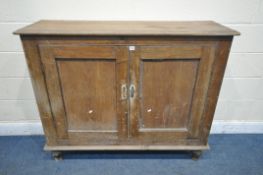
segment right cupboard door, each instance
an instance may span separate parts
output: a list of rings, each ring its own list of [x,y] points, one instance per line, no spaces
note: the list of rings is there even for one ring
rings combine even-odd
[[[215,55],[215,48],[210,45],[196,45],[184,44],[186,45],[164,46],[136,46],[134,50],[130,51],[131,60],[130,69],[130,108],[129,125],[130,136],[134,143],[139,142],[143,144],[186,144],[189,142],[198,144],[200,137],[200,129],[202,126],[202,118],[206,100],[206,95],[209,85],[210,78]]]

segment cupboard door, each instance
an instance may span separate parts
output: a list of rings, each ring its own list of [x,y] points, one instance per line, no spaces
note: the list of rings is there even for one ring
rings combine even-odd
[[[201,122],[206,100],[206,95],[209,84],[212,66],[214,61],[215,48],[211,45],[197,45],[183,44],[185,45],[171,46],[138,46],[130,53],[131,57],[130,75],[131,77],[130,96],[130,129],[131,137],[145,144],[181,143],[186,144],[185,141],[195,141],[198,145],[199,133],[202,122]]]
[[[126,117],[128,108],[127,103],[126,86],[128,78],[127,74],[128,68],[128,52],[125,47],[80,45],[48,45],[42,44],[40,47],[41,59],[45,76],[55,126],[57,130],[57,138],[67,143],[80,145],[83,144],[115,144],[119,142],[127,136],[127,125]]]

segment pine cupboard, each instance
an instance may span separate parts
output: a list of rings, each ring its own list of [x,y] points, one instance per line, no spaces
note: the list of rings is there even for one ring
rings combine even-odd
[[[238,32],[211,21],[185,22],[166,22],[106,21],[46,21],[42,20],[18,30],[14,33],[20,35],[25,53],[46,139],[45,150],[53,151],[54,158],[61,158],[61,151],[76,150],[191,150],[194,158],[198,158],[203,150],[208,149],[208,138],[232,41],[234,35],[239,35]]]

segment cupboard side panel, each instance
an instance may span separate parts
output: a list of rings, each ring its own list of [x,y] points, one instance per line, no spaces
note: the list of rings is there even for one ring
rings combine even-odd
[[[40,57],[38,47],[38,41],[33,37],[21,36],[23,47],[25,54],[27,64],[31,78],[31,80],[37,104],[40,115],[40,117],[45,135],[47,144],[48,145],[53,146],[51,145],[56,145],[57,141],[56,140],[56,131],[51,111],[49,98],[48,96],[44,74],[42,70],[42,64],[40,60]]]
[[[216,50],[215,61],[213,68],[212,74],[210,79],[210,83],[207,94],[207,97],[205,110],[203,118],[203,121],[201,121],[202,125],[200,125],[201,137],[202,143],[207,144],[210,131],[218,99],[221,87],[223,80],[225,70],[231,46],[233,37],[229,37],[218,41],[218,45]]]

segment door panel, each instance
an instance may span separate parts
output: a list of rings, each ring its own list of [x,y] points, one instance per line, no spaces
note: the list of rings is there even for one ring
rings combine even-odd
[[[57,137],[60,139],[69,140],[69,144],[104,144],[110,140],[113,145],[127,136],[127,124],[126,116],[128,108],[127,99],[121,97],[121,87],[127,84],[128,77],[127,73],[128,67],[128,50],[124,47],[94,46],[72,45],[60,46],[40,45],[41,58],[44,68],[47,84],[47,89],[49,94],[52,111],[57,130]]]
[[[68,130],[72,132],[80,130],[102,130],[117,131],[116,108],[116,91],[115,87],[116,79],[116,75],[115,60],[76,60],[72,61],[64,60],[58,60],[57,63],[59,75],[59,79],[60,78],[63,96],[68,123]]]
[[[181,46],[146,46],[136,47],[135,51],[130,51],[131,59],[130,73],[131,77],[131,83],[135,88],[134,96],[130,98],[130,116],[131,136],[140,140],[145,143],[172,143],[179,139],[199,139],[199,134],[200,122],[206,99],[206,94],[209,83],[211,69],[214,59],[214,47],[210,46],[203,46],[183,45]]]
[[[140,120],[141,128],[172,128],[186,128],[188,120],[189,113],[194,86],[196,80],[196,76],[198,65],[198,60],[170,60],[159,61],[161,60],[146,60],[141,62],[141,72],[140,70],[141,87],[142,89],[140,91],[143,96],[141,100],[141,109],[144,109],[141,111]],[[186,72],[187,73],[182,76],[182,72]]]

